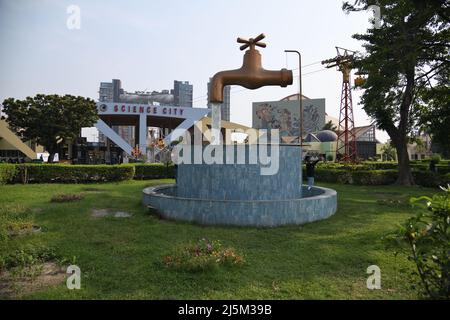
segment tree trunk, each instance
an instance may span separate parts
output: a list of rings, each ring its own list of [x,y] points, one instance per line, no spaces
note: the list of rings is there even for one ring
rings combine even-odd
[[[398,129],[394,135],[395,139],[393,139],[397,149],[398,167],[398,178],[396,182],[399,185],[410,186],[414,185],[414,181],[409,162],[409,156],[407,148],[408,142],[408,133],[407,129],[410,116],[410,109],[413,102],[414,87],[415,83],[414,81],[415,71],[415,64],[411,63],[408,67],[405,73],[407,83],[404,91],[400,108],[400,120]]]
[[[409,161],[409,155],[407,149],[407,144],[405,139],[399,139],[402,140],[398,143],[396,143],[397,156],[398,160],[398,176],[396,184],[401,185],[410,186],[414,185],[414,180],[412,175],[410,166]]]

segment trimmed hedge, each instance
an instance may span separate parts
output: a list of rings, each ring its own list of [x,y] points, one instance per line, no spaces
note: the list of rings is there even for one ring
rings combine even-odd
[[[348,164],[331,162],[319,163],[317,167],[326,168],[338,169],[359,170],[397,170],[399,165],[395,162],[386,162],[370,161],[366,161],[358,164]],[[412,162],[410,165],[413,170],[418,170],[425,171],[429,172],[429,163],[421,162]],[[436,169],[437,173],[441,174],[445,174],[450,173],[450,165],[446,163],[436,164]]]
[[[315,178],[319,181],[335,183],[349,184],[360,185],[382,185],[391,184],[395,182],[397,175],[397,170],[362,170],[334,169],[330,169],[318,167],[315,171]],[[306,179],[306,171],[304,171],[303,175]]]
[[[155,179],[174,178],[175,174],[174,165],[167,166],[163,164],[133,164],[111,165],[81,165],[59,164],[41,164],[27,163],[25,164],[0,164],[0,184],[11,183],[78,183],[101,182],[109,182],[136,179],[142,180],[147,179]]]
[[[134,166],[130,165],[75,165],[53,164],[22,164],[17,166],[17,173],[14,178],[14,182],[25,183],[78,183],[101,182],[107,182],[129,180],[134,177]]]
[[[120,181],[134,179],[155,179],[174,178],[175,170],[174,165],[154,164],[91,165],[38,164],[0,164],[0,184],[11,183],[79,183]],[[367,164],[351,165],[345,165],[333,163],[327,163],[316,166],[316,181],[360,185],[385,185],[394,183],[398,175],[396,165],[395,169],[375,170],[367,169]],[[450,173],[443,174],[430,172],[429,170],[421,170],[413,169],[413,174],[416,184],[426,187],[434,187],[447,185],[450,181]],[[303,175],[306,179],[305,169]]]
[[[413,171],[412,173],[416,184],[426,187],[432,187],[432,188],[440,186],[447,186],[447,184],[450,184],[450,173],[444,174],[444,175],[431,172],[419,171]]]
[[[14,177],[16,173],[16,166],[13,164],[1,164],[0,167],[0,185],[5,184],[9,182],[13,181]]]
[[[155,179],[174,178],[175,174],[174,165],[167,166],[163,164],[135,164],[135,174],[134,179],[142,180],[151,179]]]
[[[367,170],[393,170],[398,168],[398,163],[396,162],[388,162],[370,161],[366,161],[361,164],[360,165],[364,167]]]
[[[364,170],[353,166],[351,169],[347,168],[329,168],[321,166],[318,166],[315,171],[315,177],[317,181],[336,183],[359,185],[384,185],[393,184],[396,180],[398,176],[398,171],[393,169],[383,170]],[[433,173],[429,171],[413,170],[412,173],[416,184],[425,187],[430,187],[435,188],[439,186],[445,186],[450,183],[450,173],[444,174]],[[306,180],[306,171],[304,168],[303,172],[303,176]]]

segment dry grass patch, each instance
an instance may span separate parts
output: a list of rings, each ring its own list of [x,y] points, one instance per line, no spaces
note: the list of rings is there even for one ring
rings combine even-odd
[[[104,208],[100,209],[92,209],[91,216],[94,218],[100,218],[109,216],[117,218],[128,218],[132,216],[130,213],[123,211],[115,211],[111,209],[107,208]]]
[[[13,269],[0,272],[0,297],[3,298],[12,299],[17,298],[23,295],[26,295],[43,290],[48,289],[48,287],[54,286],[64,282],[67,277],[66,271],[55,262],[45,262],[43,263],[37,264],[25,267],[18,267]]]
[[[51,202],[60,203],[77,201],[81,200],[84,198],[84,194],[82,193],[77,193],[69,194],[71,193],[67,194],[58,194],[54,195],[51,199]]]

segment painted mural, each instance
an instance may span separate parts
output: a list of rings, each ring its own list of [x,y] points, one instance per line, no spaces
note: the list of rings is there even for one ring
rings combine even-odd
[[[299,117],[299,101],[268,101],[266,102],[259,102],[253,103],[253,127],[259,129],[280,129],[280,137],[298,137],[299,133],[299,126],[300,122]],[[325,124],[325,99],[309,99],[303,101],[304,117],[303,130],[305,134],[321,130]]]

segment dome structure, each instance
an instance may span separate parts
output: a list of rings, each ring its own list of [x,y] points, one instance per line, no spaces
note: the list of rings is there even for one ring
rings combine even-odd
[[[317,137],[315,134],[311,133],[310,133],[302,140],[305,142],[311,143],[312,142],[321,142]]]
[[[338,137],[336,133],[330,130],[323,130],[316,133],[315,134],[316,137],[322,142],[332,142],[336,141]]]

